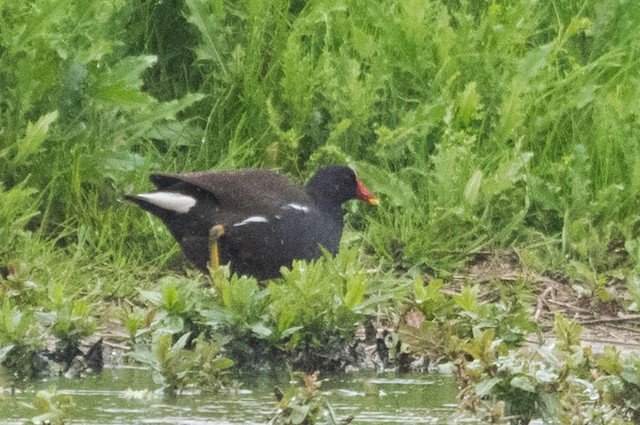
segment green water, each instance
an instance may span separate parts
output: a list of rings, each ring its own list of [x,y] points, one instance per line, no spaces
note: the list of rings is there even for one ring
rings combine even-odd
[[[273,393],[274,384],[286,389],[289,384],[287,374],[277,377],[265,375],[240,376],[241,387],[236,393],[210,394],[187,393],[174,398],[155,396],[151,393],[157,386],[153,384],[149,370],[130,368],[105,369],[102,374],[81,379],[68,380],[64,378],[35,383],[31,388],[15,395],[10,395],[0,382],[0,424],[21,424],[36,414],[23,403],[32,403],[35,397],[35,391],[55,386],[58,392],[71,395],[76,406],[71,410],[71,424],[264,424],[274,415],[275,405]],[[455,408],[456,383],[452,377],[434,375],[350,374],[324,378],[321,390],[339,418],[355,415],[352,424],[444,424],[469,423],[469,419],[456,421],[459,416]]]

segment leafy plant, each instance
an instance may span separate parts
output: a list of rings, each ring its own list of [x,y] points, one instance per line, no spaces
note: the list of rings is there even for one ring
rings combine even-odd
[[[429,360],[437,362],[457,360],[465,349],[465,342],[480,335],[491,335],[490,340],[498,339],[507,347],[518,347],[523,344],[525,336],[538,329],[537,324],[531,319],[530,305],[526,296],[526,285],[518,285],[512,290],[504,290],[499,300],[489,302],[480,299],[480,287],[464,285],[457,294],[445,292],[444,281],[435,278],[426,285],[421,279],[415,279],[413,288],[414,300],[410,309],[403,314],[397,329],[397,338],[405,351],[415,357],[426,356]],[[484,352],[487,347],[476,347],[476,353]]]
[[[640,420],[640,360],[637,355],[633,354],[624,356],[614,347],[609,346],[605,348],[604,355],[597,360],[598,368],[601,374],[595,381],[595,386],[603,403],[609,404],[614,412],[634,423]]]
[[[217,345],[197,338],[194,343],[195,348],[191,350],[186,349],[186,345],[191,337],[191,333],[184,333],[174,344],[172,334],[161,331],[155,333],[152,344],[153,351],[134,351],[129,355],[137,361],[150,367],[153,371],[153,378],[155,383],[161,386],[162,391],[168,395],[178,394],[190,386],[203,391],[209,391],[216,392],[229,385],[230,381],[226,376],[226,371],[233,366],[234,362],[220,354],[220,349]]]
[[[21,309],[12,303],[9,298],[4,298],[0,318],[0,364],[14,377],[19,380],[37,378],[46,367],[47,361],[41,357],[39,353],[45,346],[45,341],[41,338],[42,331],[36,319],[33,309]]]
[[[78,354],[82,354],[79,348],[81,340],[93,334],[96,328],[96,322],[90,310],[90,303],[74,294],[70,294],[65,285],[60,282],[52,282],[48,289],[48,298],[45,304],[49,311],[38,313],[38,319],[45,327],[50,329],[52,334],[56,339],[56,360],[66,363],[67,368]]]
[[[379,298],[367,298],[367,274],[358,267],[357,250],[344,250],[335,259],[328,255],[314,262],[294,262],[291,269],[283,269],[283,277],[272,281],[262,290],[255,279],[228,275],[228,271],[218,271],[213,278],[215,293],[214,306],[200,309],[198,322],[212,329],[212,333],[225,341],[225,346],[233,358],[244,364],[259,364],[267,360],[278,361],[292,360],[296,367],[304,369],[342,369],[350,358],[345,349],[353,339],[355,327],[374,306]]]
[[[155,315],[155,309],[148,312],[138,307],[131,307],[123,306],[122,319],[121,319],[130,339],[131,342],[134,346],[138,338],[147,332],[150,325],[151,325],[150,321]]]
[[[315,338],[331,331],[344,337],[352,333],[355,325],[362,319],[365,305],[366,274],[357,268],[356,251],[352,250],[341,255],[340,259],[336,260],[327,255],[313,264],[302,262],[294,262],[291,269],[284,271],[282,280],[269,285],[270,297],[270,312],[276,321],[276,328],[279,334],[291,334],[293,347],[301,340],[311,348],[319,346],[323,343]],[[294,326],[304,330],[304,338],[299,330],[290,331]]]
[[[318,423],[325,423],[331,425],[335,425],[342,422],[338,421],[332,407],[325,399],[319,389],[321,383],[318,379],[319,373],[315,372],[311,374],[307,374],[302,372],[291,372],[292,377],[304,384],[302,386],[290,388],[286,393],[283,393],[276,387],[277,406],[278,412],[267,422],[271,425],[286,424],[293,424],[310,425]]]
[[[259,337],[268,338],[271,334],[271,330],[267,328],[266,319],[269,291],[262,289],[255,278],[235,275],[229,276],[229,271],[227,267],[224,270],[220,270],[213,277],[213,284],[216,292],[215,297],[219,308],[202,312],[206,315],[215,320],[212,324],[226,326],[234,332],[241,335],[249,333]]]
[[[559,344],[551,343],[539,347],[534,354],[515,354],[509,351],[503,342],[495,338],[492,330],[484,331],[462,345],[463,350],[472,357],[473,361],[459,363],[459,371],[465,384],[462,393],[462,407],[475,411],[487,401],[486,411],[498,416],[493,420],[508,420],[514,424],[526,424],[537,417],[547,421],[558,421],[563,424],[587,423],[602,424],[608,423],[625,424],[636,420],[638,409],[634,386],[638,368],[637,360],[633,355],[623,360],[616,348],[608,347],[604,356],[597,361],[590,348],[581,348],[579,338],[581,327],[558,314],[554,326]],[[622,402],[620,391],[624,388],[629,391]]]
[[[160,291],[138,290],[142,297],[151,303],[156,309],[151,315],[152,321],[149,325],[151,329],[162,329],[177,335],[181,335],[190,332],[198,334],[202,330],[199,326],[200,320],[199,308],[211,299],[211,292],[200,287],[197,281],[170,276],[166,276],[160,280]]]
[[[74,407],[76,406],[72,396],[58,392],[55,387],[48,390],[42,390],[37,392],[33,404],[33,408],[39,413],[30,419],[26,424],[35,425],[42,425],[46,424],[57,425],[63,425],[69,423]]]

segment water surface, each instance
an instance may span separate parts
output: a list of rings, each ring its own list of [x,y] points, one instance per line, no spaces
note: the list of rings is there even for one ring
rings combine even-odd
[[[71,424],[213,424],[265,424],[275,413],[274,385],[285,389],[290,385],[288,375],[272,376],[266,373],[238,376],[241,386],[237,392],[212,395],[190,392],[174,397],[162,397],[152,393],[158,386],[151,381],[151,372],[145,369],[121,368],[106,369],[99,375],[70,380],[62,378],[39,382],[13,396],[7,393],[6,384],[0,383],[0,424],[22,424],[37,413],[24,405],[33,402],[37,390],[55,387],[59,393],[71,395],[76,406],[71,412]],[[454,378],[440,375],[346,374],[324,378],[321,390],[339,418],[354,415],[353,424],[449,424],[474,422],[460,416],[455,409],[457,388]]]

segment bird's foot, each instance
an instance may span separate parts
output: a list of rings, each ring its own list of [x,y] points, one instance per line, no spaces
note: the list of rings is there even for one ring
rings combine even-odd
[[[211,227],[209,231],[210,262],[209,266],[214,270],[218,269],[220,265],[219,244],[219,238],[225,234],[225,230],[223,225],[218,224]]]

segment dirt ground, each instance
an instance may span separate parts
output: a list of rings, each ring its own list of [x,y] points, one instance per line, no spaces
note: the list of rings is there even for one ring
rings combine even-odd
[[[496,282],[509,284],[521,279],[533,284],[536,297],[536,307],[534,313],[534,318],[541,328],[543,335],[551,332],[555,313],[560,312],[567,318],[577,322],[582,326],[581,340],[585,346],[591,346],[595,352],[602,351],[605,345],[612,345],[625,352],[640,351],[640,314],[628,314],[624,312],[623,304],[628,296],[625,282],[612,280],[605,285],[611,298],[608,302],[596,301],[599,297],[592,294],[579,294],[568,276],[557,272],[533,272],[524,265],[517,251],[479,253],[462,274],[454,276],[454,280],[461,283],[468,282],[481,283]],[[533,335],[528,341],[537,345],[536,339]]]

